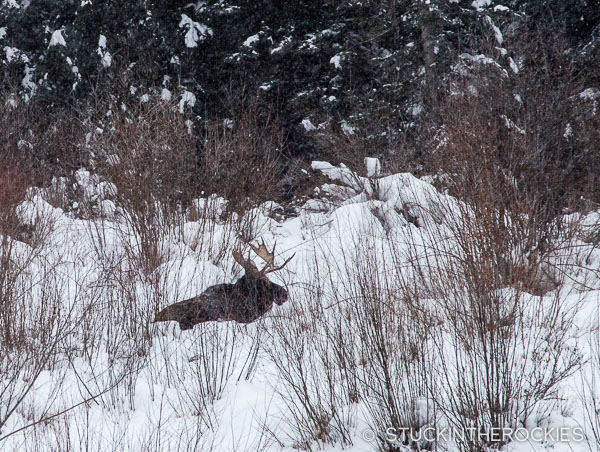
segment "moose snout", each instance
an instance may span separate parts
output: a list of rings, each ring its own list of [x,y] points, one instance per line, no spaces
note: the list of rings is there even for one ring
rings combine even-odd
[[[288,293],[286,289],[280,286],[278,286],[275,288],[273,301],[278,305],[281,305],[287,301],[288,297]]]

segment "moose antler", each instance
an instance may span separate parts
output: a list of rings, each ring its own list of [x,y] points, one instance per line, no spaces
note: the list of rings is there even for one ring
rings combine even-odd
[[[261,258],[269,267],[274,268],[274,257],[276,242],[273,247],[273,250],[269,252],[263,239],[257,248],[254,244],[248,243],[248,244],[255,254]]]
[[[252,275],[257,277],[261,274],[258,269],[254,263],[249,258],[245,259],[240,251],[234,250],[232,253],[234,260],[244,269],[247,274]]]
[[[255,264],[250,260],[250,256],[246,260],[239,251],[235,250],[232,253],[235,260],[243,267],[247,274],[252,275],[258,278],[264,278],[266,274],[274,272],[283,269],[292,259],[295,255],[295,253],[284,262],[281,266],[275,267],[274,263],[275,255],[276,241],[272,249],[270,252],[262,239],[261,242],[258,246],[248,243],[253,252],[265,262],[265,266],[259,271]]]

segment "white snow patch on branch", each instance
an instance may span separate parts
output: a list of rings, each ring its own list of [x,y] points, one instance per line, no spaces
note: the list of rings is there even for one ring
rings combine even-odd
[[[209,36],[213,36],[213,31],[207,26],[194,21],[190,17],[182,13],[180,22],[178,27],[187,29],[185,36],[185,41],[186,47],[191,48],[197,47],[199,41],[206,39]]]
[[[172,97],[172,95],[171,91],[166,88],[163,88],[161,92],[161,99],[164,101],[170,101]]]
[[[100,55],[102,65],[106,68],[111,66],[112,62],[112,56],[106,49],[106,38],[104,35],[100,35],[99,38],[97,53]]]
[[[369,157],[365,157],[364,162],[366,170],[367,177],[372,177],[379,176],[381,172],[381,163],[379,159],[377,158]]]
[[[479,10],[490,6],[491,2],[491,0],[475,0],[471,3],[472,7],[473,7]]]
[[[110,67],[112,63],[112,55],[111,57],[110,53],[106,52],[102,57],[101,62],[104,68],[109,67]]]
[[[475,63],[484,64],[494,64],[498,66],[494,59],[491,58],[482,54],[475,55],[471,55],[467,53],[464,53],[460,55],[461,58],[466,59]]]
[[[243,42],[243,46],[248,47],[253,47],[260,39],[258,34],[256,34],[249,37]]]
[[[188,91],[184,91],[181,97],[179,104],[179,109],[180,113],[183,113],[186,107],[194,108],[196,101],[196,96],[192,93]]]
[[[522,128],[520,127],[509,118],[505,115],[504,116],[503,114],[499,116],[504,120],[505,124],[508,129],[513,129],[515,130],[522,135],[526,135],[526,131]]]
[[[501,30],[497,27],[489,16],[486,16],[486,20],[494,32],[495,38],[499,45],[503,45],[503,36]]]
[[[66,46],[66,42],[62,34],[63,30],[59,29],[60,30],[55,30],[52,34],[49,44],[49,47],[55,46],[59,45]]]
[[[33,75],[36,67],[25,66],[25,75],[21,82],[22,87],[28,92],[24,96],[25,100],[28,101],[32,98],[35,93],[37,89],[37,85],[33,80]]]
[[[28,58],[21,50],[14,47],[5,46],[4,48],[6,61],[9,63],[16,60],[24,62],[30,62]]]
[[[343,132],[347,135],[354,135],[355,133],[355,128],[350,125],[345,121],[341,121],[340,125]]]
[[[310,119],[307,118],[302,120],[301,124],[307,132],[313,131],[318,129],[314,126],[310,120]]]
[[[20,9],[20,6],[16,0],[4,0],[2,4],[4,6],[8,8],[15,9]]]
[[[583,99],[589,100],[593,100],[600,97],[600,90],[593,88],[587,88],[579,94],[579,97]]]
[[[341,55],[339,54],[337,54],[330,59],[330,64],[332,64],[334,65],[336,69],[341,69]]]
[[[569,140],[569,138],[573,136],[573,131],[572,127],[570,123],[568,123],[565,128],[565,130],[563,136],[565,139]]]

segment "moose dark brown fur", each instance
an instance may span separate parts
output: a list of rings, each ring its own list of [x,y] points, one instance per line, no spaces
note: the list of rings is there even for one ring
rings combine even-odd
[[[154,322],[177,321],[182,330],[192,329],[196,324],[208,321],[227,321],[231,320],[241,323],[250,323],[258,319],[271,309],[274,303],[281,306],[288,298],[287,289],[271,281],[265,276],[269,273],[282,269],[293,257],[288,258],[280,267],[274,267],[274,258],[275,246],[270,253],[263,242],[257,247],[250,245],[254,252],[266,262],[265,267],[259,271],[250,258],[245,259],[239,251],[233,251],[233,257],[245,270],[245,275],[233,284],[220,284],[212,286],[196,297],[176,303],[165,308],[156,315]]]

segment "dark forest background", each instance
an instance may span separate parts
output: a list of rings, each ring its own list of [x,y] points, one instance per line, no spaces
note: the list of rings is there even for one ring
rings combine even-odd
[[[555,213],[576,202],[598,202],[599,147],[597,103],[600,99],[600,6],[597,0],[477,1],[442,0],[244,1],[102,1],[6,0],[0,8],[0,43],[2,47],[3,149],[5,159],[32,168],[32,177],[42,184],[57,175],[69,177],[81,166],[101,172],[101,163],[119,145],[123,154],[139,133],[148,138],[161,129],[169,136],[164,143],[184,162],[176,168],[181,185],[168,188],[184,199],[208,190],[236,197],[260,187],[260,195],[286,201],[302,195],[306,163],[318,159],[347,164],[360,172],[365,155],[382,159],[384,171],[409,171],[419,174],[435,174],[467,168],[471,162],[492,158],[492,169],[509,177],[523,195],[547,198],[547,210]],[[268,178],[259,185],[247,169],[255,168]],[[234,194],[226,181],[245,179]],[[142,128],[123,131],[131,121]]]

